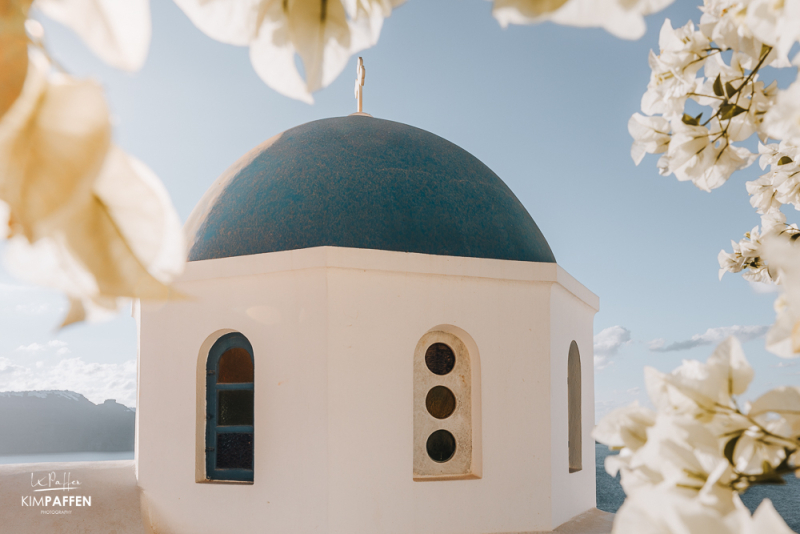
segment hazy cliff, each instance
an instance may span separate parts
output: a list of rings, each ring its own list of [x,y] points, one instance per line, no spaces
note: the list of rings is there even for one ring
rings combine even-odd
[[[134,442],[135,411],[110,399],[97,406],[82,395],[69,391],[29,391],[25,392],[0,392],[0,454],[22,454],[91,451],[122,451],[133,450]]]

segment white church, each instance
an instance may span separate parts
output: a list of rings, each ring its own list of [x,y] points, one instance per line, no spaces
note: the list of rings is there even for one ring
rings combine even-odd
[[[470,153],[435,135],[415,127],[359,114],[310,122],[278,134],[243,156],[211,187],[188,220],[189,264],[177,288],[190,298],[165,304],[144,303],[135,311],[139,329],[138,387],[135,468],[145,526],[148,531],[192,534],[242,532],[374,534],[391,533],[546,533],[595,507],[595,476],[592,335],[599,299],[559,266],[534,220],[503,181]]]
[[[134,461],[0,465],[0,533],[207,534],[250,533],[309,534],[463,534],[536,533],[609,534],[612,515],[596,510],[592,335],[599,299],[561,268],[531,215],[499,177],[471,154],[430,132],[361,113],[316,121],[280,133],[241,157],[205,194],[186,224],[189,246],[187,270],[175,286],[186,298],[165,303],[142,302],[133,306],[139,337],[135,457]],[[80,492],[92,497],[92,506],[63,516],[19,506],[35,473],[58,473],[80,481]]]

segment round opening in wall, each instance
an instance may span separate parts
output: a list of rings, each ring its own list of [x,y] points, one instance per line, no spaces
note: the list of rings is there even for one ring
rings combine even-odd
[[[429,370],[435,374],[440,375],[445,375],[452,371],[455,365],[455,355],[452,349],[447,345],[443,343],[433,343],[427,350],[425,356],[425,362]]]
[[[456,400],[452,391],[446,387],[442,386],[434,386],[428,393],[426,397],[426,407],[429,413],[434,417],[438,419],[444,419],[450,416],[454,411],[456,407]]]
[[[441,429],[432,433],[429,437],[426,444],[427,453],[432,460],[439,463],[443,463],[449,461],[454,455],[456,448],[456,442],[454,436],[447,430]]]

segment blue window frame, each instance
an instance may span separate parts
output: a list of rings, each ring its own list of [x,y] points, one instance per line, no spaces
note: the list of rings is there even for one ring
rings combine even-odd
[[[212,480],[253,481],[254,445],[254,366],[253,349],[246,337],[239,333],[230,333],[219,338],[210,350],[207,362],[206,401],[206,478]]]

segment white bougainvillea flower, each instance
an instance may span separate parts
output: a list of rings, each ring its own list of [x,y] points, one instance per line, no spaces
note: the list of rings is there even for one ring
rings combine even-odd
[[[619,471],[623,488],[629,496],[647,486],[670,486],[690,491],[706,505],[716,507],[723,511],[730,511],[732,470],[727,460],[722,456],[717,436],[705,425],[690,417],[664,413],[655,416],[655,423],[645,427],[646,440],[637,450],[623,449],[628,454],[615,462],[606,462],[606,469],[612,475]]]
[[[107,63],[117,68],[132,71],[140,69],[144,63],[148,52],[151,35],[151,22],[149,0],[35,0],[34,6],[39,9],[47,16],[65,25],[77,33],[94,54]]]
[[[781,386],[763,394],[751,404],[748,416],[765,425],[779,421],[783,422],[773,426],[773,433],[782,437],[794,440],[800,437],[800,388],[796,386]],[[794,448],[799,445],[794,441]],[[772,415],[779,417],[777,421]]]
[[[782,203],[776,199],[776,189],[772,177],[772,172],[761,176],[755,181],[746,182],[746,189],[749,195],[751,195],[750,202],[759,214],[764,214],[775,210],[779,210]]]
[[[800,149],[796,146],[783,141],[780,143],[765,144],[759,143],[758,147],[759,157],[759,164],[762,170],[766,169],[768,165],[774,167],[785,165],[787,162],[784,157],[785,156],[792,160],[795,165],[800,158]]]
[[[121,239],[114,238],[113,244],[123,244],[130,249],[129,253],[120,247],[120,256],[133,255],[152,277],[165,283],[170,281],[182,273],[185,262],[185,240],[181,222],[165,188],[154,172],[141,161],[127,154],[117,147],[111,147],[99,176],[93,187],[94,194],[101,209],[108,213]],[[127,296],[148,297],[135,292]],[[121,290],[108,295],[126,295]],[[128,280],[128,284],[135,289],[137,285]]]
[[[656,486],[642,489],[627,497],[615,516],[612,534],[691,534],[695,533],[738,534],[743,533],[744,522],[752,522],[749,512],[738,513],[733,504],[735,497],[731,497],[731,512],[725,514],[712,507],[704,505],[694,497],[694,493],[687,490],[682,490],[667,486]],[[729,516],[736,516],[730,520],[726,521]]]
[[[616,410],[601,420],[593,434],[598,441],[621,451],[606,458],[606,470],[613,476],[619,473],[627,498],[616,516],[612,532],[627,534],[663,533],[667,534],[703,532],[749,534],[769,532],[783,534],[791,532],[769,502],[765,501],[752,517],[736,493],[745,490],[757,479],[772,480],[791,469],[785,462],[800,458],[797,441],[800,436],[800,388],[786,387],[773,390],[761,396],[742,413],[735,399],[745,393],[753,378],[753,373],[736,338],[729,338],[720,344],[706,362],[686,361],[672,373],[665,374],[651,368],[644,369],[647,390],[656,412],[634,405]]]
[[[787,459],[787,455],[798,449],[798,438],[800,438],[800,388],[784,386],[766,392],[753,402],[747,415],[757,424],[750,427],[736,439],[731,458],[738,472],[751,475],[758,475],[764,472],[765,463],[775,470]]]
[[[718,256],[718,260],[720,267],[719,276],[720,280],[725,272],[737,273],[743,271],[743,277],[747,280],[760,283],[781,283],[780,271],[762,258],[763,248],[762,236],[770,236],[780,234],[792,235],[800,233],[795,225],[789,226],[785,224],[785,215],[778,210],[773,210],[762,215],[761,231],[757,225],[750,232],[746,233],[744,238],[737,243],[732,241],[732,253],[721,250]]]
[[[718,53],[710,54],[703,61],[704,77],[702,84],[698,85],[696,93],[691,95],[691,98],[702,105],[711,107],[713,112],[716,112],[719,107],[725,100],[725,95],[717,95],[714,89],[717,77],[720,77],[720,85],[724,88],[726,83],[731,83],[738,88],[747,75],[747,71],[742,67],[740,62],[741,54],[734,52],[730,58],[730,64],[726,63]]]
[[[85,201],[105,159],[111,137],[109,113],[102,90],[96,82],[72,80],[61,75],[52,81],[48,79],[49,64],[41,53],[32,53],[27,79],[21,95],[0,122],[0,197],[9,205],[13,231],[23,233],[31,242],[45,235],[53,225],[53,219],[60,211],[72,209]]]
[[[185,250],[180,222],[162,185],[144,165],[110,144],[111,130],[108,110],[101,87],[94,82],[74,80],[62,74],[51,75],[49,63],[40,52],[30,53],[28,75],[21,95],[0,121],[0,198],[8,208],[10,223],[6,225],[13,238],[5,256],[13,272],[25,280],[65,291],[73,305],[66,322],[81,320],[93,310],[116,309],[121,298],[172,298],[175,294],[167,284],[183,269]]]
[[[764,130],[770,137],[781,140],[794,146],[800,146],[800,80],[796,80],[785,90],[778,93],[775,104],[764,116],[763,125]]]
[[[761,534],[765,533],[778,534],[793,534],[794,530],[790,529],[783,519],[774,507],[770,499],[764,498],[754,513],[751,521],[744,520],[740,532],[742,534]],[[740,515],[744,514],[749,515],[747,508],[737,499],[737,508]]]
[[[712,123],[713,129],[709,130],[705,125],[687,123],[684,119],[674,118],[670,121],[672,129],[672,136],[667,153],[659,163],[659,172],[663,175],[674,174],[679,181],[691,181],[699,188],[705,191],[710,191],[723,185],[734,171],[748,167],[757,157],[744,147],[730,145],[720,132],[719,121]]]
[[[87,318],[91,320],[102,316],[104,311],[115,311],[125,298],[166,299],[181,297],[166,284],[181,272],[185,256],[184,238],[180,222],[161,183],[145,165],[112,146],[90,194],[81,205],[60,214],[57,223],[45,237],[33,244],[21,239],[13,240],[6,253],[6,263],[15,275],[30,282],[54,288],[66,293],[72,303],[65,324]]]
[[[713,164],[713,147],[707,127],[700,125],[689,125],[678,119],[672,119],[671,124],[673,133],[667,154],[669,164],[668,173],[674,173],[679,181],[696,180]]]
[[[797,444],[789,439],[783,439],[774,436],[782,434],[788,434],[790,430],[785,420],[778,419],[769,421],[763,421],[761,426],[752,426],[739,436],[735,443],[732,455],[733,462],[737,472],[748,475],[758,475],[764,473],[766,463],[774,471],[787,457],[786,446],[794,448]]]
[[[732,409],[736,407],[732,397],[744,393],[752,380],[755,373],[746,359],[740,343],[735,337],[729,337],[718,346],[705,364],[695,360],[684,360],[683,364],[668,375],[649,367],[645,369],[645,379],[649,396],[660,412],[667,412],[693,416],[699,420],[709,420],[720,407]]]
[[[780,279],[784,292],[775,302],[776,322],[767,333],[766,340],[766,349],[780,357],[791,358],[800,356],[800,248],[794,238],[796,227],[789,227],[789,231],[774,234],[764,241],[762,254],[772,267],[780,272]]]
[[[786,143],[765,145],[759,143],[759,163],[762,169],[770,166],[769,172],[761,176],[756,180],[746,183],[746,189],[751,197],[750,202],[759,214],[767,215],[779,212],[781,205],[786,204],[793,204],[796,209],[800,209],[800,163],[798,163],[798,152],[797,148]],[[774,227],[778,222],[783,223],[786,219],[773,222]]]
[[[763,64],[778,67],[789,66],[788,58],[778,52],[784,48],[776,46],[778,35],[774,32],[775,26],[760,15],[769,11],[780,17],[783,8],[774,9],[784,2],[772,2],[773,8],[768,7],[758,15],[750,9],[757,7],[751,0],[742,1],[722,0],[708,0],[701,9],[703,13],[700,22],[701,31],[711,40],[724,49],[731,49],[742,54],[742,65],[748,69],[754,68],[762,58],[763,45],[774,47],[764,59]],[[757,20],[759,37],[754,34],[753,23]]]
[[[655,424],[655,413],[650,409],[639,406],[638,401],[633,404],[615,409],[602,419],[594,429],[592,435],[597,441],[606,445],[613,449],[621,449],[626,447],[634,452],[647,442],[647,428]]]
[[[746,148],[735,146],[725,141],[716,144],[707,155],[711,157],[712,163],[698,174],[687,172],[686,176],[691,178],[694,185],[703,190],[708,192],[723,185],[735,171],[745,168],[752,164],[757,157]],[[698,171],[703,166],[702,164],[691,171]]]
[[[764,499],[752,516],[736,494],[732,496],[732,510],[725,514],[712,507],[706,506],[689,494],[678,489],[666,487],[655,487],[645,489],[627,498],[615,516],[612,534],[766,534],[792,534],[793,532],[777,512],[769,499]]]
[[[662,114],[667,118],[680,117],[684,111],[685,103],[690,93],[697,92],[698,80],[695,79],[693,74],[687,74],[681,68],[675,69],[664,62],[651,50],[648,59],[651,70],[651,77],[646,91],[643,95],[641,101],[641,109],[647,115]]]
[[[667,151],[670,141],[670,130],[669,121],[662,117],[647,117],[635,112],[628,122],[628,130],[634,141],[631,150],[631,156],[637,166],[640,163],[646,153],[657,154]]]
[[[673,29],[670,20],[666,19],[660,31],[659,42],[660,54],[656,55],[651,49],[649,56],[649,64],[652,71],[650,81],[641,102],[642,111],[649,115],[660,113],[669,118],[682,115],[687,95],[697,93],[699,81],[694,76],[702,66],[707,55],[708,41],[702,33],[696,30],[691,21],[682,27]]]
[[[340,74],[352,54],[374,45],[378,39],[383,21],[403,0],[175,0],[198,28],[212,38],[234,45],[249,46],[251,62],[258,75],[267,85],[281,94],[309,103],[313,103],[312,93],[328,85]],[[296,54],[302,59],[306,79],[302,78],[295,65]]]
[[[800,37],[800,0],[751,0],[747,6],[745,18],[745,23],[755,38],[764,43],[775,48],[775,52],[778,59],[777,66],[786,66],[788,55],[793,45]]]
[[[637,454],[632,466],[639,462],[647,466],[652,471],[659,471],[663,479],[662,486],[669,486],[695,491],[698,500],[707,506],[713,507],[724,513],[731,510],[732,492],[730,485],[732,478],[731,466],[721,453],[718,438],[707,426],[689,417],[675,417],[663,414],[659,414],[653,427],[648,429],[648,442]]]
[[[552,0],[494,0],[493,15],[504,28],[511,24],[528,24],[549,21],[564,25],[582,27],[600,27],[612,34],[623,39],[637,39],[644,35],[646,28],[643,16],[659,11],[671,4],[674,0]]]
[[[774,309],[776,313],[776,321],[770,328],[767,333],[765,339],[765,348],[772,353],[784,358],[792,358],[797,357],[800,352],[800,327],[798,327],[798,317],[793,311],[786,296],[781,294],[774,303]]]

